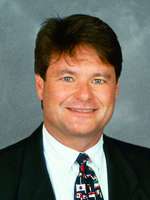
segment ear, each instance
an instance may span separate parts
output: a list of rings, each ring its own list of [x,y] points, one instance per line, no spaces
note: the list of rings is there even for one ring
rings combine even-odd
[[[43,99],[44,85],[44,81],[42,77],[40,75],[36,74],[35,75],[35,86],[37,95],[40,101],[44,100]]]
[[[119,80],[116,84],[116,95],[115,93],[116,99],[119,95],[120,91],[120,84]]]

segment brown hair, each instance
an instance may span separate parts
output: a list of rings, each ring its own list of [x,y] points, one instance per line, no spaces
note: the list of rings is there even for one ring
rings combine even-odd
[[[35,73],[39,74],[44,80],[46,73],[48,67],[51,60],[52,55],[56,54],[60,55],[64,53],[71,55],[73,51],[78,46],[82,44],[90,46],[95,49],[100,58],[105,62],[109,63],[114,67],[116,75],[116,79],[118,80],[120,76],[122,68],[122,54],[120,45],[116,35],[109,25],[104,22],[99,18],[87,15],[80,14],[76,14],[63,18],[57,17],[59,18],[50,18],[45,21],[42,25],[40,30],[37,35],[35,50]]]

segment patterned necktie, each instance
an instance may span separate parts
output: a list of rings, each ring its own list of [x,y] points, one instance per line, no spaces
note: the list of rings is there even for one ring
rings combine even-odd
[[[87,165],[87,161],[90,160],[90,159],[87,154],[83,153],[80,153],[76,160],[79,164],[79,173],[76,179],[75,186],[74,200],[104,200],[102,194],[101,189],[94,171],[88,166]]]

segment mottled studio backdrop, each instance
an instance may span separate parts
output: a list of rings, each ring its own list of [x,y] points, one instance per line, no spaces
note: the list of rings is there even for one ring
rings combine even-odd
[[[121,91],[113,118],[110,124],[105,130],[107,134],[117,138],[137,144],[150,147],[150,60],[150,0],[0,0],[0,147],[4,147],[17,141],[27,136],[38,126],[42,119],[42,114],[40,108],[40,104],[36,98],[36,95],[34,90],[33,55],[35,37],[42,21],[51,16],[63,16],[76,13],[83,13],[98,16],[108,23],[117,32],[123,51],[124,59],[123,72],[121,80]]]

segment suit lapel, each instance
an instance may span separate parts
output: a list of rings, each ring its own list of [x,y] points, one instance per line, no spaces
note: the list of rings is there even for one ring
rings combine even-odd
[[[55,198],[52,187],[46,167],[45,161],[43,153],[42,140],[42,127],[38,128],[35,133],[30,137],[29,138],[24,151],[24,156],[22,170],[20,178],[20,181],[18,193],[18,200],[42,200],[40,199],[49,200],[55,200]]]
[[[19,180],[17,200],[55,200],[55,197],[46,167],[46,165],[43,153],[42,140],[42,126],[40,126],[31,137],[28,138],[26,145],[24,149],[22,167]],[[137,177],[134,171],[128,162],[124,157],[119,148],[106,136],[104,136],[104,150],[106,157],[108,175],[109,195],[109,200],[148,200],[143,190],[138,181]]]
[[[128,162],[124,157],[116,145],[111,142],[107,136],[104,136],[104,150],[106,158],[108,175],[109,195],[109,200],[148,200],[148,199],[144,193],[139,183],[136,175],[134,171]]]

